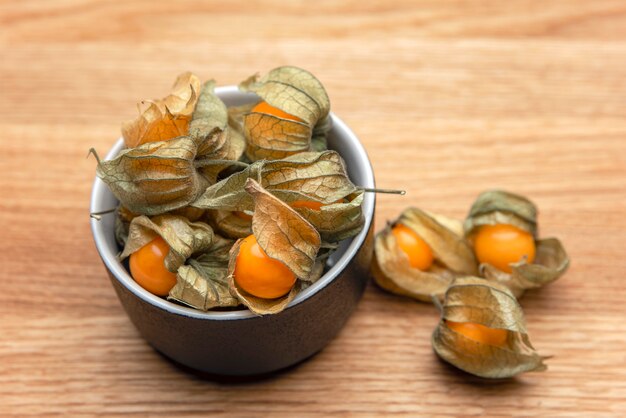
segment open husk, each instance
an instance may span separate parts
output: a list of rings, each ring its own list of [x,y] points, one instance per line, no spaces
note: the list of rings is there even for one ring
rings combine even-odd
[[[511,273],[504,272],[489,264],[483,262],[480,266],[480,274],[488,279],[496,281],[505,285],[519,298],[528,289],[538,288],[559,278],[567,269],[569,265],[569,258],[561,242],[556,238],[537,239],[537,207],[525,197],[501,190],[483,192],[475,201],[464,224],[465,234],[469,242],[473,243],[475,235],[482,225],[508,224],[515,226],[531,234],[535,241],[536,253],[533,263],[528,263],[525,259],[511,265]]]
[[[470,236],[481,226],[485,225],[506,224],[510,224],[531,234],[536,237],[537,233],[537,208],[531,201],[523,196],[509,192],[500,190],[490,190],[480,194],[474,202],[464,223],[464,229],[466,236]]]
[[[556,280],[566,271],[569,266],[569,258],[563,246],[559,240],[555,238],[547,238],[535,240],[536,248],[535,261],[531,264],[523,261],[513,264],[511,274],[504,272],[489,264],[484,263],[480,265],[480,269],[481,275],[488,279],[496,281],[505,285],[518,297],[522,296],[525,291],[529,289],[539,288]]]
[[[256,181],[249,179],[245,185],[245,189],[251,196],[254,202],[254,213],[252,221],[252,230],[259,245],[268,256],[285,264],[294,274],[298,279],[290,292],[285,296],[274,299],[265,299],[254,296],[246,292],[237,285],[234,274],[236,261],[242,240],[237,241],[231,250],[231,256],[229,268],[229,282],[231,293],[252,311],[258,314],[274,314],[284,310],[300,289],[303,282],[311,283],[317,280],[321,274],[317,258],[321,245],[321,238],[315,228],[290,207],[262,188]]]
[[[200,79],[192,73],[187,72],[178,76],[172,88],[171,94],[162,99],[142,102],[138,105],[140,115],[136,119],[125,122],[122,126],[122,134],[127,148],[134,148],[145,143],[162,141],[181,136],[187,135],[188,128],[192,113],[196,104],[200,87]]]
[[[239,87],[243,91],[254,92],[269,104],[299,119],[293,120],[259,112],[252,111],[244,116],[243,130],[247,143],[246,154],[251,161],[262,159],[280,159],[300,152],[314,150],[319,151],[325,149],[325,136],[330,127],[328,118],[330,107],[328,96],[324,88],[317,78],[307,71],[296,67],[284,66],[272,70],[263,77],[255,75],[242,82]]]
[[[149,218],[143,215],[134,217],[130,223],[127,242],[119,259],[125,259],[158,236],[162,237],[170,249],[164,260],[165,267],[170,271],[177,274],[177,284],[169,291],[168,299],[172,300],[203,311],[218,307],[237,307],[240,303],[230,292],[227,279],[228,275],[229,252],[234,242],[215,234],[210,226],[202,222],[192,222],[182,216],[167,214]]]
[[[299,278],[308,281],[314,266],[317,255],[321,245],[321,239],[317,230],[293,209],[262,188],[258,183],[250,179],[246,184],[245,189],[252,197],[254,201],[254,214],[252,220],[252,230],[259,245],[269,257],[281,261]]]
[[[234,307],[240,305],[239,300],[230,293],[228,281],[228,269],[231,249],[233,245],[233,241],[214,235],[210,248],[199,255],[187,260],[185,265],[180,266],[177,272],[177,284],[169,291],[168,300],[175,301],[202,311],[218,308]]]
[[[372,274],[377,284],[384,289],[397,294],[410,297],[425,302],[432,302],[433,296],[441,299],[447,288],[454,278],[460,275],[475,275],[477,271],[477,265],[472,249],[460,233],[460,222],[438,215],[432,215],[417,208],[407,208],[396,221],[387,225],[385,229],[378,233],[375,239],[375,253],[372,266]],[[429,245],[434,257],[434,263],[428,270],[422,271],[411,266],[407,255],[403,253],[397,245],[396,240],[390,230],[397,224],[401,224],[411,229]]]
[[[238,240],[232,248],[230,253],[229,276],[228,275],[230,293],[234,296],[244,305],[257,315],[263,315],[276,314],[284,310],[287,306],[296,296],[300,289],[301,283],[297,280],[291,291],[284,296],[273,299],[266,299],[257,297],[247,292],[238,286],[234,278],[235,265],[239,252],[242,240]]]
[[[128,237],[124,249],[120,255],[120,259],[126,258],[159,236],[166,242],[170,250],[164,261],[165,266],[169,271],[176,273],[181,265],[194,254],[199,254],[207,250],[211,247],[214,237],[213,230],[207,224],[200,222],[190,222],[187,218],[170,214],[154,216],[150,218],[146,216],[136,216],[130,223]]]
[[[117,208],[115,214],[115,235],[117,243],[122,247],[124,247],[127,240],[131,221],[136,217],[141,215],[130,211],[127,208],[120,204]],[[185,207],[174,210],[167,214],[181,216],[192,222],[196,221],[203,217],[205,213],[204,210],[187,206]]]
[[[474,375],[486,378],[506,378],[530,371],[542,371],[547,368],[543,361],[547,357],[542,357],[536,352],[529,339],[522,310],[515,297],[506,286],[475,277],[461,277],[454,280],[446,292],[441,314],[441,319],[432,336],[432,343],[434,350],[442,359],[458,368]],[[489,328],[506,330],[506,339],[502,345],[493,345],[477,341],[449,327],[447,321],[479,324]]]

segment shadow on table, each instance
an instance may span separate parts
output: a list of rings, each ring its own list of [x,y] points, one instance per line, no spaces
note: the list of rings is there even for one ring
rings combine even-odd
[[[441,359],[437,356],[433,355],[439,364],[442,377],[447,381],[458,385],[473,392],[475,395],[493,393],[497,392],[498,395],[519,394],[521,389],[532,384],[515,377],[511,378],[493,379],[483,378],[469,374],[449,364]]]
[[[200,380],[227,385],[241,385],[255,383],[267,382],[278,378],[299,368],[304,363],[316,356],[316,353],[300,362],[286,368],[273,372],[248,376],[232,376],[215,374],[199,371],[177,362],[168,357],[157,350],[153,350],[163,359],[180,371],[195,377]]]

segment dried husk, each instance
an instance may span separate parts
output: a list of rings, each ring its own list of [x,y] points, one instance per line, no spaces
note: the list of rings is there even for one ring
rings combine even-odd
[[[315,227],[325,242],[337,242],[351,237],[359,233],[363,227],[364,221],[364,217],[362,211],[362,205],[364,197],[363,191],[358,191],[345,199],[323,206],[318,210],[305,207],[298,207],[293,208]],[[290,204],[297,201],[301,201],[306,200],[294,193],[289,194],[280,194],[286,203]]]
[[[300,279],[307,280],[311,274],[321,243],[320,235],[315,228],[292,208],[261,187],[258,183],[249,178],[244,188],[252,197],[254,201],[254,212],[252,220],[252,230],[259,245],[269,257],[281,261]]]
[[[310,147],[311,151],[318,152],[324,151],[328,149],[327,144],[327,135],[330,130],[332,126],[332,120],[328,114],[327,116],[317,122],[313,129]]]
[[[122,248],[125,246],[128,236],[131,220],[140,215],[129,210],[122,205],[118,205],[116,212],[115,223],[115,233],[116,241]],[[193,222],[199,220],[204,216],[205,212],[204,210],[187,206],[168,213],[170,214],[184,217]]]
[[[180,137],[166,141],[146,143],[135,148],[122,150],[113,160],[99,161],[96,172],[98,177],[104,181],[122,205],[132,212],[145,215],[157,215],[187,206],[199,196],[206,188],[208,184],[207,179],[198,172],[194,164],[194,160],[197,150],[197,143],[189,137]]]
[[[279,197],[292,193],[297,193],[305,199],[309,198],[325,204],[333,203],[357,191],[356,187],[348,177],[344,161],[336,151],[326,151],[322,152],[311,152],[301,153],[281,160],[265,162],[262,174],[262,186]]]
[[[413,298],[425,302],[432,302],[433,297],[441,299],[449,285],[455,277],[466,275],[475,275],[477,271],[477,264],[471,247],[459,233],[461,228],[458,221],[438,215],[434,216],[417,208],[407,208],[395,222],[388,224],[384,230],[378,233],[375,239],[375,253],[372,266],[372,272],[375,282],[384,289],[393,293]],[[433,264],[428,270],[424,271],[412,267],[407,256],[399,248],[391,230],[398,223],[410,228],[428,244],[433,254],[434,260]]]
[[[240,171],[248,167],[248,164],[237,160],[227,160],[221,159],[217,160],[209,159],[194,160],[194,165],[196,168],[208,182],[208,184],[212,185],[216,183],[219,176],[227,170],[231,170],[235,172]]]
[[[124,246],[127,240],[128,236],[128,231],[129,223],[124,222],[120,217],[116,215],[115,219],[114,234],[116,242],[120,247]]]
[[[246,154],[250,160],[255,161],[261,159],[278,159],[304,151],[314,150],[319,151],[326,148],[322,145],[329,127],[329,117],[330,103],[326,92],[320,81],[307,71],[296,67],[285,66],[274,69],[265,76],[261,78],[257,75],[251,77],[240,84],[240,90],[254,92],[269,104],[301,120],[296,121],[275,116],[256,112],[247,113],[244,117],[244,133],[247,143]],[[312,147],[312,137],[315,137],[315,148]]]
[[[356,192],[356,188],[348,177],[343,160],[336,151],[326,151],[319,153],[311,152],[301,153],[281,160],[269,161],[257,161],[244,169],[209,187],[205,191],[191,206],[205,209],[216,209],[230,211],[252,211],[254,206],[252,198],[243,188],[246,182],[250,178],[261,184],[262,187],[283,200],[315,200],[328,205]]]
[[[473,204],[465,221],[464,226],[465,234],[468,238],[475,233],[478,227],[485,225],[508,224],[515,226],[537,237],[537,208],[531,201],[524,197],[513,193],[501,190],[492,190],[481,193]]]
[[[479,227],[484,225],[507,224],[515,226],[533,235],[536,248],[535,260],[530,265],[525,259],[511,265],[512,273],[503,272],[491,265],[484,263],[480,265],[480,274],[488,279],[496,281],[505,285],[518,297],[522,296],[525,290],[541,287],[559,278],[567,269],[569,265],[569,258],[561,242],[557,238],[537,239],[537,207],[525,197],[501,190],[483,192],[474,203],[464,225],[466,238],[472,243]]]
[[[231,292],[235,296],[252,311],[260,315],[277,313],[285,309],[288,304],[302,287],[301,281],[311,283],[320,278],[323,266],[317,258],[321,245],[321,239],[317,230],[293,209],[264,189],[255,181],[251,179],[246,181],[245,190],[251,195],[254,202],[254,212],[252,222],[252,231],[259,245],[268,256],[285,264],[294,274],[298,279],[290,292],[285,296],[274,299],[262,299],[249,294],[242,289],[238,287],[233,274],[241,240],[237,242],[231,251],[231,262],[229,268],[230,275],[229,280]]]
[[[132,219],[139,215],[130,211],[122,205],[118,205],[115,214],[115,235],[116,241],[119,246],[124,247],[128,237],[129,229]]]
[[[323,275],[328,259],[334,252],[338,248],[338,244],[334,243],[330,243],[322,241],[310,274],[307,278],[301,278],[302,283],[301,290],[303,290],[309,286],[314,283]]]
[[[229,121],[228,134],[229,135],[228,144],[228,148],[226,154],[225,159],[230,160],[240,160],[243,156],[246,145],[245,136],[244,138],[243,131],[237,126]]]
[[[254,92],[270,105],[278,108],[289,114],[300,118],[311,126],[315,126],[317,122],[325,119],[329,115],[330,105],[328,96],[323,86],[317,78],[308,71],[292,66],[282,66],[272,70],[262,78],[257,74],[252,76],[240,84],[239,88],[243,91]]]
[[[200,79],[191,73],[187,72],[178,76],[172,88],[171,94],[160,100],[144,101],[138,106],[140,115],[136,119],[125,122],[122,126],[122,134],[127,148],[134,148],[145,143],[162,141],[177,137],[186,135],[193,110],[196,104],[197,96],[200,89]]]
[[[332,120],[329,113],[328,113],[316,123],[313,130],[312,141],[318,140],[326,142],[326,135],[330,130],[332,126]]]
[[[205,212],[203,209],[200,209],[188,206],[170,211],[169,214],[180,216],[187,218],[188,220],[192,222],[200,220],[204,216]]]
[[[233,212],[220,210],[212,210],[209,215],[210,223],[216,231],[225,236],[233,239],[244,238],[252,233],[252,224],[251,219],[248,220],[234,214]]]
[[[247,146],[245,151],[248,158],[253,161],[264,159],[269,160],[274,160],[284,158],[291,155],[310,150],[311,146],[312,128],[306,123],[285,119],[272,115],[255,112],[251,112],[245,116],[244,129],[244,136],[247,140]]]
[[[311,143],[310,147],[311,151],[316,152],[320,152],[328,150],[327,139],[327,134],[328,133],[324,132],[319,134],[314,134],[312,138],[311,139]]]
[[[238,160],[242,154],[245,146],[245,141],[240,129],[229,126],[229,115],[227,107],[214,92],[215,82],[211,80],[203,84],[189,127],[189,136],[195,140],[198,144],[197,159],[201,161],[206,160]]]
[[[190,206],[210,210],[242,211],[246,210],[251,211],[254,205],[251,196],[243,189],[249,177],[261,183],[261,175],[265,162],[260,161],[252,164],[241,171],[237,172],[218,182],[208,187]]]
[[[541,356],[536,352],[529,339],[522,310],[514,296],[506,286],[475,277],[460,277],[453,281],[445,294],[441,319],[432,336],[432,344],[435,352],[445,361],[466,372],[485,378],[508,378],[529,371],[542,371],[547,368],[543,361],[546,357]],[[507,330],[507,339],[503,346],[490,345],[473,340],[450,328],[446,321],[477,323],[487,327]]]
[[[181,266],[177,272],[177,283],[170,291],[168,300],[172,300],[203,311],[218,308],[234,307],[240,305],[239,300],[230,293],[228,281],[228,270],[230,255],[230,250],[234,242],[215,234],[210,249],[196,257],[188,259],[185,265]]]
[[[243,132],[244,126],[244,119],[247,114],[251,112],[252,108],[258,103],[247,103],[242,105],[236,106],[232,106],[228,107],[228,115],[229,125],[240,132]]]
[[[480,266],[481,275],[490,280],[494,280],[507,286],[518,299],[527,290],[541,287],[556,280],[566,271],[569,266],[569,258],[563,246],[557,238],[536,239],[536,251],[534,263],[530,264],[523,260],[512,265],[512,272],[509,274],[498,269],[492,265],[483,263]]]
[[[210,226],[202,222],[192,222],[181,216],[167,214],[155,216],[150,218],[144,215],[133,218],[130,224],[128,236],[124,249],[120,256],[122,260],[126,258],[160,235],[168,245],[170,250],[164,261],[165,267],[175,274],[188,258],[209,250],[213,242],[214,234]]]
[[[142,215],[132,212],[122,205],[118,205],[116,212],[115,223],[115,234],[117,243],[123,248],[125,245],[127,240],[131,221],[136,217]],[[199,220],[203,217],[206,211],[200,209],[187,206],[170,212],[167,214],[181,216],[192,222]]]
[[[255,102],[242,105],[228,107],[228,123],[230,128],[239,135],[238,142],[241,148],[239,161],[249,163],[253,162],[245,155],[245,149],[247,145],[247,142],[244,135],[244,118],[251,110],[255,106]]]

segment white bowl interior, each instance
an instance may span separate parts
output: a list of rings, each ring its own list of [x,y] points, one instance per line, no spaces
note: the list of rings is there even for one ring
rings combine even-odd
[[[91,218],[91,225],[96,246],[106,266],[123,285],[138,297],[161,308],[178,314],[200,318],[213,319],[243,319],[256,316],[247,309],[234,311],[214,311],[204,312],[170,302],[154,295],[141,288],[132,278],[117,257],[119,251],[114,235],[114,213],[108,213],[97,219]],[[332,127],[328,137],[329,148],[337,151],[344,158],[350,179],[358,186],[369,188],[375,187],[373,171],[365,150],[353,132],[337,117],[331,113]],[[374,215],[375,194],[366,192],[363,204],[365,223],[361,232],[355,237],[342,241],[338,249],[331,257],[329,261],[330,268],[316,283],[299,293],[289,306],[295,305],[305,300],[332,281],[346,266],[355,255],[365,240]],[[96,178],[93,186],[90,209],[92,213],[103,212],[116,207],[118,202],[105,183]],[[217,87],[216,92],[227,106],[241,105],[259,100],[255,94],[239,92],[236,86]],[[123,140],[120,138],[104,159],[113,159],[123,148]]]

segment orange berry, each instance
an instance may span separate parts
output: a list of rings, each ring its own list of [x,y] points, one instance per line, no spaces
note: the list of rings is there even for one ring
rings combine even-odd
[[[499,224],[495,225],[487,225],[481,226],[476,235],[474,241],[474,250],[479,262],[490,264],[502,271],[509,273],[513,270],[509,264],[518,262],[525,256],[528,263],[532,263],[535,258],[536,249],[533,236],[529,233],[511,225],[505,224]]]
[[[267,299],[273,299],[283,296],[288,293],[296,282],[296,277],[293,273],[285,264],[278,260],[269,257],[259,245],[254,235],[248,235],[241,243],[235,264],[234,277],[235,281],[239,287],[248,293],[257,297]]]
[[[411,267],[424,271],[428,269],[432,265],[434,257],[432,251],[427,243],[410,228],[402,224],[398,224],[393,227],[391,231],[396,240],[398,247],[408,256]]]
[[[176,274],[169,271],[164,264],[164,260],[170,250],[169,245],[159,236],[145,245],[135,252],[131,254],[129,262],[130,270],[132,276],[139,285],[148,291],[158,296],[166,296],[176,283]]]
[[[298,122],[303,122],[303,120],[295,116],[285,112],[282,110],[271,105],[264,101],[261,101],[256,105],[252,108],[252,112],[261,113],[271,115],[279,118],[286,119]]]
[[[501,347],[505,345],[507,340],[507,331],[503,329],[490,328],[478,323],[464,322],[460,323],[446,320],[447,326],[456,332],[461,334],[468,338],[481,343]]]

